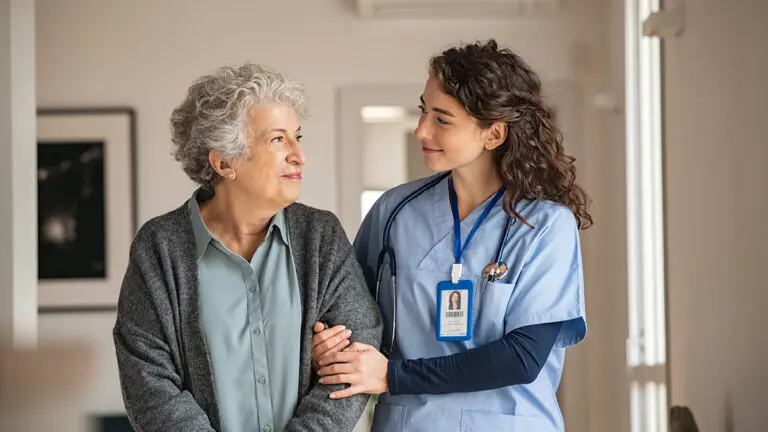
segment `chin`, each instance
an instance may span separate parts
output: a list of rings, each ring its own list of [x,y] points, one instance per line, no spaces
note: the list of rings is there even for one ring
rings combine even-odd
[[[428,170],[435,173],[440,172],[444,172],[453,169],[454,167],[447,163],[443,160],[436,160],[436,158],[424,157],[424,164]]]
[[[293,191],[285,191],[282,195],[283,200],[284,204],[286,207],[294,203],[299,200],[300,196],[299,189],[298,187]]]

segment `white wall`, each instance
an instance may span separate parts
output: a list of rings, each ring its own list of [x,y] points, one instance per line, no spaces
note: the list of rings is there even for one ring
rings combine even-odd
[[[579,369],[570,373],[580,377],[578,388],[586,389],[588,396],[572,402],[576,408],[566,415],[570,431],[616,431],[615,413],[621,410],[613,385],[622,371],[623,351],[622,320],[621,288],[623,284],[620,226],[611,223],[611,211],[623,202],[611,195],[617,169],[611,157],[619,141],[609,142],[604,129],[621,121],[594,110],[588,103],[589,95],[605,86],[607,54],[607,0],[575,2],[553,19],[499,20],[413,20],[360,21],[342,0],[313,0],[192,2],[176,0],[106,2],[99,0],[37,0],[37,25],[38,103],[43,106],[131,105],[138,114],[139,172],[138,190],[140,222],[181,204],[193,187],[169,155],[168,116],[194,78],[223,64],[249,60],[264,63],[305,81],[312,106],[312,117],[305,123],[305,147],[309,160],[304,185],[303,202],[336,211],[337,129],[335,99],[339,85],[418,83],[425,79],[427,57],[456,42],[495,37],[503,44],[510,45],[539,70],[544,81],[573,81],[582,85],[585,153],[579,165],[583,183],[593,191],[598,226],[584,235],[585,267],[590,336],[570,357],[579,357]],[[40,317],[41,337],[84,335],[102,346],[105,357],[112,354],[111,340],[107,336],[114,318],[111,314],[45,316]],[[112,409],[118,405],[119,390],[110,359],[103,362],[91,409]],[[573,63],[572,44],[581,42],[588,48],[586,61]],[[606,172],[612,185],[604,185]]]
[[[765,126],[768,115],[768,2],[751,0],[700,0],[687,2],[687,22],[685,32],[681,37],[665,41],[664,54],[666,180],[667,208],[669,317],[672,403],[690,405],[702,431],[760,431],[768,429],[768,313],[768,250],[765,245],[768,240],[768,144]]]

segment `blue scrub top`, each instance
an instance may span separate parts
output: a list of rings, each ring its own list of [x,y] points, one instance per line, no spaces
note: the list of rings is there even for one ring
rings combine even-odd
[[[552,352],[537,379],[531,384],[510,386],[488,391],[434,395],[381,395],[375,411],[372,432],[384,432],[437,430],[444,431],[563,431],[564,426],[556,395],[562,372],[565,349],[584,340],[586,332],[582,263],[578,230],[575,217],[567,207],[548,201],[522,201],[516,209],[534,228],[519,222],[513,223],[502,258],[509,268],[504,277],[496,282],[484,283],[482,276],[483,268],[494,260],[507,218],[500,201],[492,210],[463,255],[463,278],[474,281],[473,339],[467,341],[441,342],[436,339],[437,284],[450,278],[454,244],[453,221],[448,194],[448,181],[445,179],[404,206],[392,226],[390,244],[395,250],[397,266],[397,304],[396,343],[392,358],[416,359],[451,355],[497,340],[513,329],[529,325],[560,321],[564,322]],[[404,184],[387,192],[379,199],[365,218],[354,243],[357,258],[363,267],[369,287],[375,288],[377,261],[382,245],[384,226],[389,215],[401,200],[434,177]],[[391,336],[393,308],[389,272],[385,270],[380,288],[379,303],[385,325],[384,338]],[[461,222],[462,243],[488,203],[491,197]]]

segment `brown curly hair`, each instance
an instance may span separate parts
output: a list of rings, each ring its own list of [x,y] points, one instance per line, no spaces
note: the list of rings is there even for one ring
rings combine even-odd
[[[508,214],[530,226],[515,209],[515,204],[522,199],[536,200],[543,199],[559,203],[569,208],[575,215],[579,229],[585,229],[592,225],[592,218],[587,210],[590,200],[585,190],[575,183],[576,169],[574,163],[575,159],[564,152],[562,133],[556,124],[554,111],[543,99],[540,79],[531,67],[519,56],[509,49],[500,49],[495,39],[484,43],[479,42],[449,49],[430,59],[429,72],[440,84],[442,90],[457,100],[476,120],[481,128],[486,128],[497,122],[506,122],[508,130],[507,139],[494,151],[494,161],[505,185],[504,208]]]

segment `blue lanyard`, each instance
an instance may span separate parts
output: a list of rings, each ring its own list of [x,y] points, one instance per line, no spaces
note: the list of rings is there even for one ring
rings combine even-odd
[[[485,208],[483,212],[471,230],[463,246],[461,244],[461,222],[459,216],[458,205],[458,201],[454,185],[452,178],[449,178],[449,194],[454,223],[454,236],[455,240],[454,253],[455,262],[452,273],[452,278],[455,282],[460,275],[461,271],[461,258],[480,226],[488,216],[491,210],[502,196],[504,191],[503,187],[499,189],[489,204]]]

